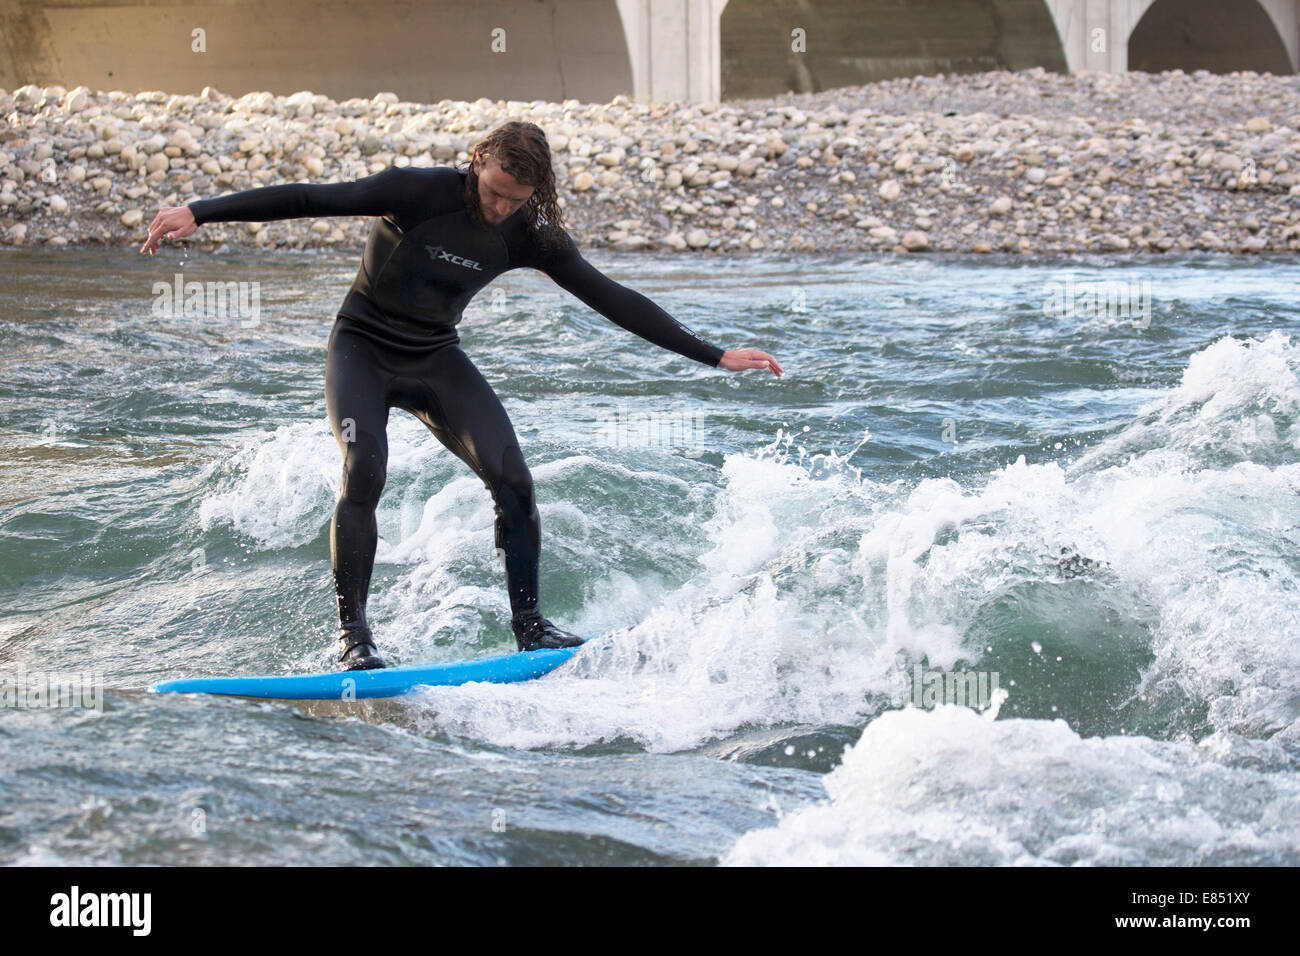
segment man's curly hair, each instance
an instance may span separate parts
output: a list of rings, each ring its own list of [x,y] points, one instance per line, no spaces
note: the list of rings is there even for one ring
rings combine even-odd
[[[495,128],[473,146],[469,158],[463,165],[467,173],[465,203],[477,221],[483,224],[478,191],[478,177],[471,166],[475,155],[484,163],[494,156],[504,171],[523,185],[533,187],[533,194],[521,208],[528,230],[543,249],[553,249],[563,244],[563,217],[558,201],[549,143],[543,130],[534,123],[522,121],[508,121]]]

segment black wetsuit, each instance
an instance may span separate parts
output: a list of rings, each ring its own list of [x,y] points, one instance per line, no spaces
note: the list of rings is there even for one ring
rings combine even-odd
[[[388,409],[395,406],[410,411],[481,478],[494,499],[496,546],[503,553],[512,614],[537,607],[540,527],[532,480],[509,418],[494,391],[458,344],[456,325],[470,299],[494,278],[513,268],[534,267],[613,322],[659,346],[716,368],[724,351],[702,340],[641,294],[620,285],[594,268],[580,253],[566,231],[556,249],[546,249],[530,234],[521,209],[497,225],[477,221],[465,204],[466,173],[451,167],[393,167],[351,183],[272,185],[188,204],[197,223],[344,216],[376,216],[358,273],[340,309],[329,338],[325,382],[328,420],[344,457],[342,485],[331,528],[331,554],[341,625],[362,625],[377,541],[376,507],[386,479]]]

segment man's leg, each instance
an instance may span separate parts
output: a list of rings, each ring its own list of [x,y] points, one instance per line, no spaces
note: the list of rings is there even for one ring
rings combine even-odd
[[[495,545],[504,562],[513,626],[521,649],[546,646],[574,646],[582,640],[564,633],[540,616],[538,569],[541,533],[532,477],[522,454],[515,431],[497,395],[467,355],[456,345],[437,351],[425,366],[420,383],[425,401],[411,401],[408,409],[424,422],[447,448],[467,463],[481,479],[494,500]]]
[[[340,663],[348,669],[384,666],[374,649],[365,612],[377,541],[376,508],[386,480],[388,407],[386,399],[386,375],[375,360],[373,344],[358,336],[337,332],[331,336],[326,365],[326,401],[329,423],[343,455],[342,483],[330,530],[330,546],[340,625]]]

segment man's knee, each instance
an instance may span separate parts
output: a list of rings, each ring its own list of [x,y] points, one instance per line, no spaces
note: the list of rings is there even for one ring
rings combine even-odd
[[[376,506],[386,481],[386,455],[378,439],[369,433],[361,432],[347,445],[344,460],[341,496],[352,504]]]
[[[509,494],[519,501],[522,510],[525,514],[530,513],[534,505],[534,492],[533,479],[520,450],[517,445],[509,445],[504,449],[499,473],[497,495]]]

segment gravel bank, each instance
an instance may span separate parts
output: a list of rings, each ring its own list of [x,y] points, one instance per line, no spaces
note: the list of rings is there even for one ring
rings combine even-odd
[[[1198,250],[1247,253],[1300,251],[1300,77],[1252,74],[1060,74],[1032,71],[902,79],[818,93],[701,104],[637,103],[621,96],[606,104],[497,101],[405,103],[390,93],[339,102],[306,91],[281,97],[264,92],[233,98],[209,87],[198,96],[28,86],[0,93],[0,242],[11,245],[138,244],[158,208],[268,184],[353,180],[395,165],[452,164],[484,133],[505,119],[531,119],[548,132],[569,227],[582,248],[758,251],[1151,252]],[[264,223],[209,223],[192,238],[201,244],[291,248],[360,247],[370,226],[362,219],[306,219]]]

